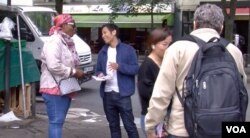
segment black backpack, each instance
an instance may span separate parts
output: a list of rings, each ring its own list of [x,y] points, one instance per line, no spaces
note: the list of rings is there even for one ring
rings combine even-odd
[[[199,49],[195,55],[192,62],[190,69],[185,79],[184,84],[186,84],[187,93],[184,93],[184,88],[182,91],[182,95],[177,90],[177,94],[181,102],[184,107],[184,114],[185,126],[191,138],[195,137],[200,138],[214,138],[221,137],[222,133],[222,122],[245,121],[246,113],[248,102],[248,96],[247,91],[243,83],[242,77],[238,70],[237,66],[234,59],[231,55],[227,50],[226,47],[229,43],[229,42],[222,38],[213,38],[206,43],[202,40],[194,36],[190,37],[199,45]]]

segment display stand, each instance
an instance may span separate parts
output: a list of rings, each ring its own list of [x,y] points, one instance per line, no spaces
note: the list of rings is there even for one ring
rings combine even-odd
[[[3,102],[4,106],[3,113],[7,113],[11,110],[15,112],[16,111],[21,111],[18,113],[22,113],[25,119],[31,115],[35,116],[35,93],[36,95],[35,88],[35,82],[40,80],[40,73],[37,66],[32,53],[25,48],[21,47],[26,47],[26,42],[24,46],[21,42],[20,36],[20,32],[19,17],[16,9],[10,7],[8,10],[16,13],[16,20],[18,41],[14,43],[16,47],[18,42],[18,48],[13,48],[13,38],[7,37],[9,38],[3,38],[5,37],[0,38],[2,40],[0,44],[0,94],[4,93],[4,97]]]

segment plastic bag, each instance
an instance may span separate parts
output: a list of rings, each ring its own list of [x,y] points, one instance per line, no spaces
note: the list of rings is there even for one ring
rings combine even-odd
[[[6,17],[5,17],[2,22],[1,24],[0,22],[0,38],[7,39],[7,40],[11,40],[13,37],[11,30],[14,28],[15,24],[10,18]]]

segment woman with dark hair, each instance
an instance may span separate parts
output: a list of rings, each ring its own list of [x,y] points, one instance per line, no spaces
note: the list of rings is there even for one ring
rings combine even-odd
[[[148,49],[150,50],[149,54],[145,59],[141,66],[140,67],[138,75],[138,90],[142,109],[141,114],[141,127],[146,138],[145,125],[145,116],[147,112],[147,109],[149,105],[149,101],[152,94],[153,88],[161,65],[164,53],[167,48],[172,41],[172,32],[166,28],[156,28],[150,33],[148,41]]]

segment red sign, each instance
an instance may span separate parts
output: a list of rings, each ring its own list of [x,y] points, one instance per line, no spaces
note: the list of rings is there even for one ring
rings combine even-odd
[[[249,15],[250,11],[250,8],[237,8],[236,11],[236,15]],[[227,13],[229,13],[230,9],[228,7],[227,9]]]

